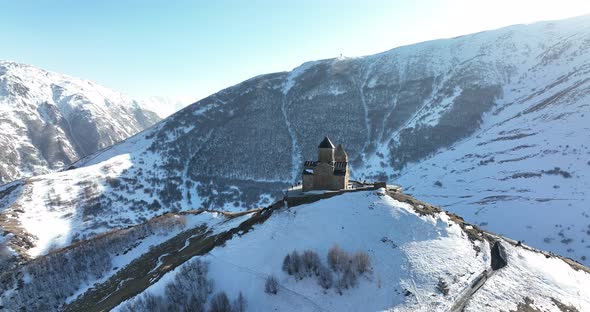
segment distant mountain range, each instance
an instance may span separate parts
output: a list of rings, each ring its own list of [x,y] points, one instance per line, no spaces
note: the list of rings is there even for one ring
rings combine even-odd
[[[0,61],[0,184],[12,181],[24,176],[38,175],[66,168],[73,161],[116,143],[152,125],[160,119],[156,114],[143,108],[139,103],[124,95],[88,81],[48,71],[28,65],[5,61]]]
[[[164,96],[150,96],[138,100],[142,108],[156,113],[160,118],[165,118],[172,114],[193,103],[196,102],[196,98],[178,96],[180,97]]]
[[[144,131],[118,144],[90,155],[73,164],[76,169],[21,180],[0,187],[0,220],[11,248],[34,257],[111,229],[134,225],[166,212],[203,208],[211,208],[240,211],[248,207],[262,207],[282,197],[284,189],[300,179],[302,159],[314,159],[317,145],[325,135],[343,144],[349,156],[353,178],[399,183],[410,193],[455,212],[491,231],[504,234],[533,246],[550,250],[589,264],[590,214],[588,210],[590,178],[590,125],[590,15],[567,20],[514,26],[450,39],[430,41],[364,57],[331,59],[309,62],[291,71],[258,76],[221,91],[193,104]],[[11,92],[18,94],[38,91],[15,83]],[[63,225],[51,229],[41,226],[43,221]],[[109,112],[104,119],[123,115],[124,109],[120,108],[121,115]],[[89,153],[93,148],[81,146],[79,151]]]

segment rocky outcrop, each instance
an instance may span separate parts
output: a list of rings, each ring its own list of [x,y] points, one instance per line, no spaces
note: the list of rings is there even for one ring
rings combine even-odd
[[[496,241],[491,249],[491,267],[494,271],[502,268],[506,266],[508,263],[506,252],[500,241]]]

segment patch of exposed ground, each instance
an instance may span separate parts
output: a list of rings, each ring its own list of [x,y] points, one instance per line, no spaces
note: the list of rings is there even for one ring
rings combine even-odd
[[[565,305],[565,304],[554,298],[551,298],[552,302],[563,312],[579,312],[579,310],[572,306]]]
[[[529,155],[521,157],[508,159],[498,161],[498,164],[506,163],[511,162],[516,162],[528,159],[536,156],[538,154],[532,154],[534,155]]]
[[[499,201],[505,201],[516,200],[521,198],[523,198],[519,196],[501,195],[497,195],[493,196],[487,196],[476,202],[471,203],[473,204],[482,205],[490,204],[491,203],[495,203]]]
[[[524,114],[528,114],[533,112],[538,111],[552,104],[558,102],[562,98],[569,94],[573,90],[584,84],[590,80],[590,77],[582,80],[578,81],[572,85],[560,91],[540,102],[524,111]]]
[[[541,177],[544,175],[559,175],[563,177],[564,178],[571,178],[572,174],[569,172],[563,170],[559,167],[555,167],[552,169],[546,170],[542,170],[539,172],[524,172],[512,174],[512,175],[501,179],[499,180],[503,181],[511,179],[528,178]]]
[[[510,312],[546,312],[546,310],[540,310],[534,306],[534,300],[527,297],[525,297],[523,302],[518,303],[516,310],[510,310]],[[551,300],[555,305],[561,312],[579,312],[579,310],[572,306],[565,305],[556,299],[551,297]]]
[[[489,144],[500,141],[508,141],[515,140],[535,135],[537,133],[521,133],[517,134],[505,136],[502,136],[498,137],[486,142],[481,142],[476,145],[481,146]]]
[[[534,300],[531,299],[527,297],[524,298],[524,303],[522,302],[518,303],[517,306],[516,310],[512,310],[509,312],[546,312],[541,310],[540,310],[532,306],[534,304]]]

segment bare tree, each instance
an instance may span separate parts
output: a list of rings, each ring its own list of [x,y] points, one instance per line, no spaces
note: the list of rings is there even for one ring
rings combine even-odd
[[[210,306],[209,311],[212,312],[232,312],[232,308],[230,304],[229,299],[226,293],[222,291],[216,294],[212,297]]]
[[[298,279],[302,279],[304,277],[303,274],[301,258],[298,252],[297,251],[293,251],[290,256],[291,264],[290,268],[291,274],[295,275]]]
[[[342,271],[342,273],[338,282],[337,287],[340,292],[344,289],[348,289],[356,286],[357,282],[357,275],[355,271],[353,270],[352,265],[348,264]]]
[[[335,244],[329,250],[327,258],[329,266],[335,271],[338,272],[343,271],[344,268],[346,264],[350,261],[349,258],[348,254],[344,251],[337,245]]]
[[[277,294],[278,290],[278,282],[275,276],[274,275],[270,275],[266,278],[265,287],[265,292],[269,294]]]
[[[369,256],[366,252],[356,252],[352,258],[352,260],[353,266],[357,273],[362,274],[363,274],[370,271],[371,269],[371,264]]]
[[[245,312],[247,307],[247,302],[245,298],[242,293],[243,292],[239,292],[238,297],[234,300],[232,308],[232,312]]]
[[[290,254],[287,254],[284,258],[282,268],[283,271],[290,275],[294,274],[293,273],[291,270],[291,259]]]
[[[124,304],[120,307],[120,311],[124,312],[145,311],[149,310],[156,311],[164,311],[168,310],[170,306],[163,297],[158,296],[147,293],[138,296],[137,299],[129,301],[128,303]]]
[[[182,312],[205,312],[205,308],[204,304],[197,295],[193,294],[188,299],[180,310]]]
[[[325,266],[321,265],[318,270],[319,272],[318,277],[318,281],[319,285],[325,289],[328,289],[332,287],[333,283],[333,275],[331,270]]]
[[[317,254],[317,253],[311,250],[307,250],[305,251],[304,251],[301,257],[302,264],[302,268],[306,275],[311,276],[314,274],[317,276],[319,275],[319,268],[321,264],[321,262],[320,258]]]

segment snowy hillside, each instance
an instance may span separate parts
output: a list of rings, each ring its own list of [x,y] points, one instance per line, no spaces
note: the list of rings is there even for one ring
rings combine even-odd
[[[134,101],[126,96],[88,81],[51,72],[28,65],[5,61],[0,62],[0,184],[12,181],[24,176],[38,175],[65,168],[75,160],[118,142],[150,126],[159,119],[154,113],[144,110]]]
[[[590,118],[590,85],[576,92],[580,98],[574,99],[564,97],[556,99],[552,106],[538,111],[523,113],[514,106],[496,111],[485,117],[481,129],[469,138],[461,141],[427,159],[409,166],[402,171],[397,182],[405,186],[406,191],[421,199],[440,205],[483,227],[523,241],[538,248],[547,249],[590,264],[590,140]]]
[[[473,240],[446,214],[421,215],[409,204],[400,202],[388,196],[382,190],[377,192],[363,192],[346,194],[273,214],[264,224],[255,227],[253,231],[229,241],[199,259],[209,263],[209,276],[214,282],[216,291],[225,291],[231,299],[241,291],[249,303],[248,311],[379,311],[391,309],[398,311],[448,311],[475,279],[491,265],[490,244],[485,240]],[[468,302],[466,311],[482,311],[513,310],[530,299],[536,308],[558,311],[558,307],[552,300],[581,310],[590,309],[590,273],[575,270],[559,259],[547,258],[540,254],[502,242],[507,248],[509,265],[497,271],[484,285],[483,291]],[[359,251],[366,252],[371,259],[372,271],[359,277],[357,285],[339,293],[335,286],[325,289],[319,285],[314,277],[305,277],[301,280],[282,271],[283,257],[293,251],[311,250],[319,254],[324,264],[329,249],[336,244],[349,253]],[[170,283],[177,269],[149,288],[146,293],[165,298],[164,285]],[[276,296],[263,292],[266,276],[276,275],[280,286]],[[530,291],[524,291],[527,285],[525,276],[547,280]],[[448,284],[448,295],[442,295],[436,286],[441,278]],[[496,295],[500,288],[495,285],[511,285],[506,297]],[[336,281],[341,273],[335,273]]]
[[[233,217],[212,213],[166,215],[141,226],[109,234],[39,258],[2,275],[0,304],[9,309],[16,309],[24,305],[47,311],[109,310],[115,306],[115,311],[178,310],[185,308],[211,307],[218,293],[225,293],[231,300],[241,295],[247,311],[457,311],[513,311],[526,308],[548,311],[584,311],[590,309],[590,274],[587,268],[480,230],[457,217],[398,193],[387,192],[382,189],[348,193],[310,203],[285,207],[280,202],[262,211]],[[276,277],[275,291],[264,291],[270,275]],[[59,264],[65,259],[75,259],[76,270]],[[358,266],[361,256],[366,254],[366,266]],[[347,270],[347,253],[355,265]],[[287,254],[293,259],[300,256],[299,260],[284,261]]]
[[[235,211],[264,206],[281,197],[283,189],[299,180],[302,160],[316,157],[316,146],[325,134],[343,144],[351,160],[352,177],[361,180],[385,180],[402,185],[411,193],[459,214],[491,231],[508,235],[535,247],[554,251],[590,265],[588,242],[590,230],[589,194],[590,153],[587,142],[590,132],[587,121],[590,108],[590,15],[567,20],[514,26],[450,39],[432,41],[398,48],[372,56],[323,60],[306,63],[292,71],[258,76],[221,91],[185,108],[153,127],[113,147],[86,157],[73,165],[78,169],[36,177],[0,187],[0,222],[8,245],[22,253],[35,256],[77,240],[117,228],[134,225],[166,212],[203,208]],[[42,219],[63,224],[58,230],[37,226]]]
[[[209,277],[215,281],[215,290],[227,292],[230,298],[235,298],[241,291],[248,300],[250,311],[379,311],[394,307],[399,310],[412,311],[420,305],[424,311],[447,310],[452,303],[437,292],[436,285],[439,277],[455,280],[448,297],[456,296],[474,278],[485,269],[490,258],[488,245],[478,241],[472,243],[457,225],[449,226],[450,220],[446,215],[420,217],[410,205],[399,202],[389,197],[381,197],[365,192],[347,194],[273,214],[267,221],[242,237],[235,238],[200,259],[209,262]],[[326,266],[328,250],[336,244],[349,253],[360,251],[366,252],[371,260],[372,271],[368,274],[359,276],[358,285],[344,290],[339,294],[335,285],[327,289],[320,286],[314,276],[300,279],[282,271],[283,258],[294,251],[302,252],[308,250],[315,251]],[[264,292],[265,278],[271,275],[276,275],[280,286],[276,296]],[[163,286],[171,281],[174,271],[147,290],[148,294],[164,296]],[[482,248],[478,254],[473,247]],[[406,296],[406,290],[413,294]]]

